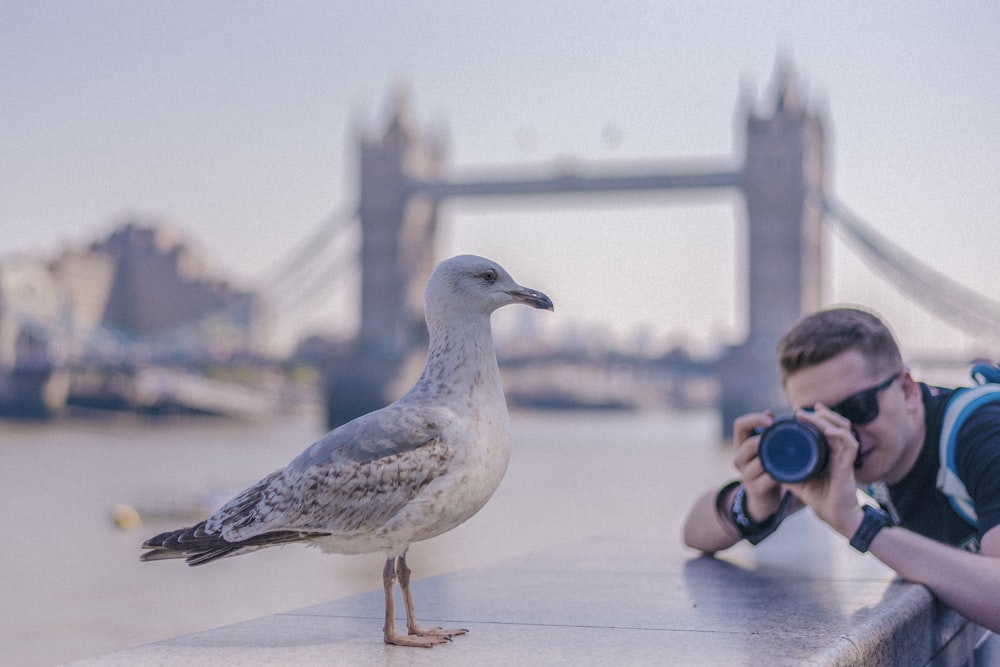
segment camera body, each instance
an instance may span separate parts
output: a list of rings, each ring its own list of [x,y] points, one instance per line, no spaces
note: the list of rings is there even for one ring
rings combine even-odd
[[[829,456],[829,447],[825,437],[814,425],[790,417],[777,420],[769,427],[760,432],[759,457],[765,471],[778,482],[787,483],[797,483],[818,475],[826,466]]]

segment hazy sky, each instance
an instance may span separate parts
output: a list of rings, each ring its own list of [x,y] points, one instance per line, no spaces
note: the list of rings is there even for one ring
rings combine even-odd
[[[226,275],[249,287],[265,267],[285,254],[335,210],[355,203],[357,127],[382,131],[393,85],[405,81],[420,126],[447,134],[449,173],[506,165],[557,166],[638,159],[741,158],[739,91],[749,86],[766,103],[777,55],[789,54],[810,100],[827,120],[829,186],[843,202],[905,250],[984,295],[1000,301],[1000,38],[1000,3],[871,2],[463,2],[57,2],[5,0],[0,4],[0,254],[55,253],[67,244],[95,241],[133,213],[169,222],[215,260]],[[656,340],[687,340],[703,346],[740,338],[742,331],[743,203],[734,197],[634,194],[609,197],[454,203],[444,207],[438,256],[470,252],[500,260],[520,281],[550,293],[558,308],[546,325],[600,326],[623,336],[642,329]],[[895,291],[830,235],[827,301],[862,303],[886,315],[910,350],[974,347],[974,341],[900,300]],[[343,298],[352,286],[340,284],[301,318],[335,327],[356,320]]]

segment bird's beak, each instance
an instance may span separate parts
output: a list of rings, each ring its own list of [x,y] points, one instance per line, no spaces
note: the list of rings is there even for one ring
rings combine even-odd
[[[548,296],[538,291],[520,287],[517,289],[506,292],[513,298],[515,302],[524,304],[539,309],[554,311],[554,304]]]

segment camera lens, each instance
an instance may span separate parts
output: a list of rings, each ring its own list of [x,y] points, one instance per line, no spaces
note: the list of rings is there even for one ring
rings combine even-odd
[[[810,424],[790,418],[777,421],[760,435],[759,456],[765,471],[778,482],[793,483],[803,481],[821,472],[826,465],[828,456],[828,446],[824,437],[820,431]]]

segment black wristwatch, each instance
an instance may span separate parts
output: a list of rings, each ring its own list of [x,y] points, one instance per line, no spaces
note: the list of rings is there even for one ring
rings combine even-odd
[[[850,541],[850,545],[862,553],[867,552],[875,536],[884,528],[895,525],[889,513],[882,509],[868,505],[863,505],[863,511],[864,515],[861,523]]]

